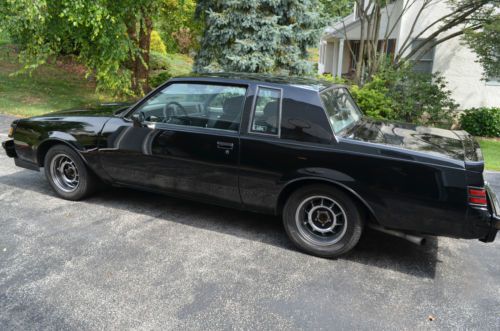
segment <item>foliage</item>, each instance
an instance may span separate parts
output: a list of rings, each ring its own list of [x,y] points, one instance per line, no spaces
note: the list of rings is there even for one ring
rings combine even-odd
[[[428,74],[413,71],[412,65],[404,65],[397,70],[390,68],[384,69],[381,73],[382,79],[386,80],[389,84],[389,92],[388,96],[393,100],[393,105],[396,119],[408,122],[423,124],[430,124],[438,126],[450,126],[454,112],[459,107],[451,97],[451,92],[447,88],[447,82],[440,73]]]
[[[298,0],[280,1],[272,0],[220,1],[199,0],[198,13],[205,13],[206,22],[206,28],[201,44],[200,50],[195,60],[195,71],[201,72],[208,71],[276,72],[294,74],[303,74],[311,71],[311,65],[307,60],[307,47],[316,43],[319,36],[317,28],[321,27],[321,21],[317,9],[320,4],[318,0]]]
[[[500,171],[500,140],[484,139],[479,139],[479,143],[481,147],[481,150],[483,154],[486,169],[496,171]]]
[[[153,51],[151,51],[150,54],[150,58],[149,69],[154,71],[155,70],[168,70],[170,66],[169,67],[169,62],[167,56],[161,53]]]
[[[77,65],[70,63],[62,65],[61,63],[49,63],[34,70],[31,75],[11,75],[22,67],[18,63],[14,48],[10,45],[1,45],[0,50],[0,113],[22,116],[34,116],[62,109],[81,107],[102,102],[116,101],[113,97],[107,94],[95,92],[95,83],[91,80],[86,80],[83,73],[79,70]]]
[[[500,108],[472,108],[467,110],[461,115],[460,120],[460,124],[462,129],[466,131],[475,136],[479,136],[500,137]]]
[[[111,1],[76,0],[5,0],[0,2],[0,21],[15,42],[21,46],[20,60],[24,65],[24,69],[29,71],[47,62],[50,57],[62,54],[76,54],[80,62],[88,68],[88,75],[95,75],[99,88],[130,94],[134,93],[138,94],[148,89],[147,82],[147,67],[149,60],[150,35],[152,28],[152,17],[162,5],[164,0],[133,0]]]
[[[322,3],[322,8],[318,9],[322,16],[324,21],[328,22],[335,21],[348,15],[352,11],[355,0],[320,0],[321,5]]]
[[[185,54],[189,53],[189,52],[193,46],[194,39],[193,38],[193,34],[190,28],[184,28],[180,27],[178,31],[172,33],[173,38],[176,40],[178,48],[180,52],[180,53]]]
[[[349,82],[343,78],[338,77],[331,74],[319,74],[315,76],[317,79],[324,80],[332,84],[346,84]]]
[[[6,44],[8,44],[10,42],[10,38],[5,30],[2,30],[0,26],[0,46]]]
[[[166,56],[167,52],[167,51],[166,47],[161,38],[159,33],[155,30],[154,29],[151,33],[150,50],[151,52],[155,52],[160,54]]]
[[[491,78],[495,78],[500,79],[500,14],[495,14],[490,16],[483,25],[482,30],[477,30],[467,29],[464,38],[468,46],[475,51],[478,56],[478,61],[482,66],[484,70],[484,76],[486,79]]]
[[[178,53],[174,54],[168,54],[168,57],[170,70],[169,70],[172,75],[173,76],[177,76],[190,74],[192,71],[193,64],[193,60],[190,56],[183,54]]]
[[[172,77],[170,73],[167,71],[163,71],[159,73],[151,76],[150,81],[151,86],[154,88],[155,88],[162,84],[168,80]]]
[[[169,52],[179,52],[188,53],[180,48],[184,45],[179,45],[176,35],[179,33],[180,29],[189,29],[191,37],[191,43],[188,48],[198,49],[198,42],[203,32],[204,24],[202,17],[195,17],[196,5],[196,0],[165,0],[165,5],[160,12],[157,22],[158,28]]]
[[[451,92],[446,89],[446,82],[442,76],[438,74],[433,75],[414,72],[410,64],[404,64],[398,69],[385,65],[370,81],[361,87],[353,87],[351,91],[365,114],[379,118],[392,119],[412,123],[442,126],[450,126],[453,112],[457,109],[457,105],[451,97]]]
[[[379,77],[374,77],[370,82],[366,84],[361,88],[357,85],[353,85],[350,91],[356,102],[366,115],[376,119],[394,119],[395,115],[393,109],[393,103],[394,101],[388,98],[389,92],[386,81]]]

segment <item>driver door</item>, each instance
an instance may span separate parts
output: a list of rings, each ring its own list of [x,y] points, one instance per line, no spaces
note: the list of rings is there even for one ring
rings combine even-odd
[[[99,151],[102,167],[113,180],[128,186],[133,186],[169,192],[194,198],[215,202],[241,204],[238,185],[239,145],[239,127],[241,115],[246,98],[246,87],[227,85],[174,82],[145,101],[130,116],[133,121],[126,118],[117,118],[108,122],[103,131],[106,143]]]

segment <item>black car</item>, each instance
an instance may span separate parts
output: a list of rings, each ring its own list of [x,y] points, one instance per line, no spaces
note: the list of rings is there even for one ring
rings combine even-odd
[[[102,183],[161,192],[191,199],[263,213],[282,215],[285,229],[291,240],[304,251],[323,257],[334,257],[353,249],[367,226],[417,242],[426,234],[493,241],[500,226],[499,203],[483,178],[484,163],[478,143],[466,132],[371,120],[363,116],[345,87],[314,80],[235,74],[214,74],[171,79],[134,105],[110,104],[88,110],[70,110],[14,121],[10,133],[11,139],[2,144],[18,166],[35,170],[43,167],[48,181],[58,195],[65,199],[78,200],[90,195]]]

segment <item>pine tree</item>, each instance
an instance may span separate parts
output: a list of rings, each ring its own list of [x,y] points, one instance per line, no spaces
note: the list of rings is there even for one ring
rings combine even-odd
[[[321,5],[318,0],[247,0],[243,1],[233,0],[199,0],[198,5],[198,12],[205,14],[206,28],[201,44],[201,48],[195,60],[195,71],[199,72],[216,71],[263,72],[274,72],[294,74],[303,74],[311,71],[312,66],[307,60],[307,48],[318,42],[321,23],[319,13]]]

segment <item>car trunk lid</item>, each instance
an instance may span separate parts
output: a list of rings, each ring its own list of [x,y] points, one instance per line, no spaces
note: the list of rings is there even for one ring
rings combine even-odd
[[[449,130],[404,123],[374,120],[364,118],[354,127],[345,134],[347,138],[382,144],[401,148],[425,153],[447,158],[463,161],[467,169],[482,172],[484,168],[484,163],[482,154],[479,145],[475,139],[465,131]]]

